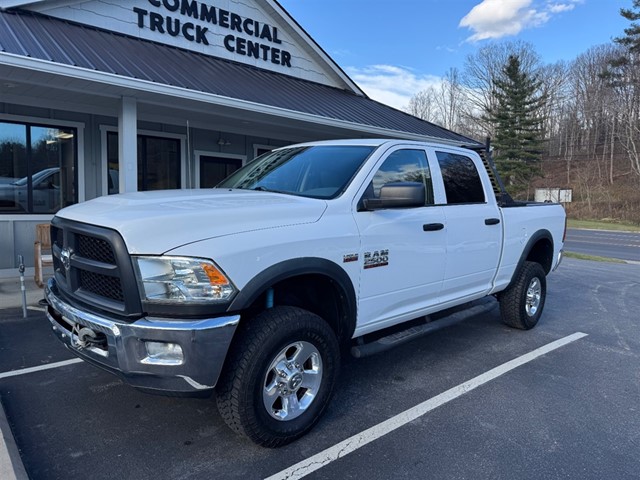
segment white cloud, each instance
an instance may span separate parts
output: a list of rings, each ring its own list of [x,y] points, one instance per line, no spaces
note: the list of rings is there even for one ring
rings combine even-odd
[[[575,7],[575,3],[553,3],[548,5],[548,10],[552,13],[559,13],[573,10]]]
[[[373,65],[362,68],[348,67],[344,68],[348,74],[366,93],[370,98],[398,109],[403,109],[409,104],[409,100],[418,92],[433,86],[439,85],[441,80],[438,76],[418,74],[407,68],[389,65]]]
[[[562,2],[548,1],[544,4],[536,3],[532,0],[484,0],[478,4],[465,16],[460,20],[459,27],[469,28],[474,32],[467,40],[473,42],[488,39],[495,39],[503,37],[516,35],[525,29],[538,27],[549,21],[553,15],[573,10],[578,3],[582,3],[582,0],[566,0]]]

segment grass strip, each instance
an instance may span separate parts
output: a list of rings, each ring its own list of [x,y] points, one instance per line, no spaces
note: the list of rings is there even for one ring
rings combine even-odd
[[[623,223],[616,223],[604,221],[588,220],[584,220],[568,219],[567,223],[569,228],[603,230],[625,231],[636,232],[640,232],[640,226]]]
[[[619,263],[626,263],[625,261],[618,259],[608,257],[604,257],[591,255],[572,252],[565,251],[564,254],[565,257],[583,260],[587,260],[600,262]]]

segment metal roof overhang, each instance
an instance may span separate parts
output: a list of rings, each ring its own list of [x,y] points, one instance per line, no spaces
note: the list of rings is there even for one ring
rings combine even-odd
[[[459,145],[460,141],[449,142],[445,139],[350,122],[238,99],[167,85],[163,85],[101,72],[90,71],[35,59],[0,53],[1,101],[90,113],[117,117],[120,97],[133,97],[137,99],[140,119],[172,124],[182,124],[189,119],[191,126],[203,125],[210,129],[219,121],[218,128],[236,133],[245,133],[249,125],[260,125],[262,131],[275,138],[293,138],[303,141],[318,138],[319,134],[344,138],[370,136],[422,140],[435,139],[441,142]]]
[[[225,131],[245,132],[253,126],[277,138],[302,140],[336,137],[340,138],[371,136],[437,141],[454,145],[473,144],[477,142],[364,97],[345,91],[303,80],[175,48],[25,12],[0,12],[0,72],[2,101],[22,104],[47,105],[52,108],[116,115],[119,107],[119,99],[124,96],[137,98],[140,118],[159,122],[178,123],[189,120],[194,127],[201,123],[209,128],[216,128],[216,123]],[[193,70],[210,76],[206,79],[191,77]],[[145,60],[138,65],[136,55],[146,55]],[[174,62],[167,67],[167,58]]]

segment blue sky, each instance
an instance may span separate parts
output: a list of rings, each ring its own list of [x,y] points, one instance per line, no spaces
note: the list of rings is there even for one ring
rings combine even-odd
[[[545,63],[570,61],[592,46],[610,42],[612,38],[621,35],[629,22],[619,15],[620,8],[630,8],[633,0],[279,0],[281,4],[357,83],[373,98],[401,109],[413,94],[436,82],[451,67],[462,69],[467,56],[491,41],[520,40],[531,42]]]

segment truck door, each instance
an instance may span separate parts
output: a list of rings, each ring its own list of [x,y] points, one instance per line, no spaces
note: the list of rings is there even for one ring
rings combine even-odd
[[[427,307],[438,304],[438,297],[444,275],[446,239],[443,208],[435,205],[433,183],[426,153],[424,149],[396,147],[390,151],[374,173],[369,177],[355,213],[355,218],[361,237],[360,261],[362,268],[360,275],[358,327],[356,334],[362,334],[420,316]],[[378,198],[382,187],[386,183],[401,182],[418,182],[424,184],[426,201],[423,207],[395,208],[367,211],[363,211],[362,198]]]
[[[488,177],[483,184],[478,168],[483,168],[479,159],[458,153],[436,150],[435,153],[444,185],[446,200],[444,210],[447,248],[446,255],[447,259],[441,297],[442,302],[446,302],[471,297],[482,297],[490,290],[499,262],[502,246],[502,220],[500,212],[492,192]]]

